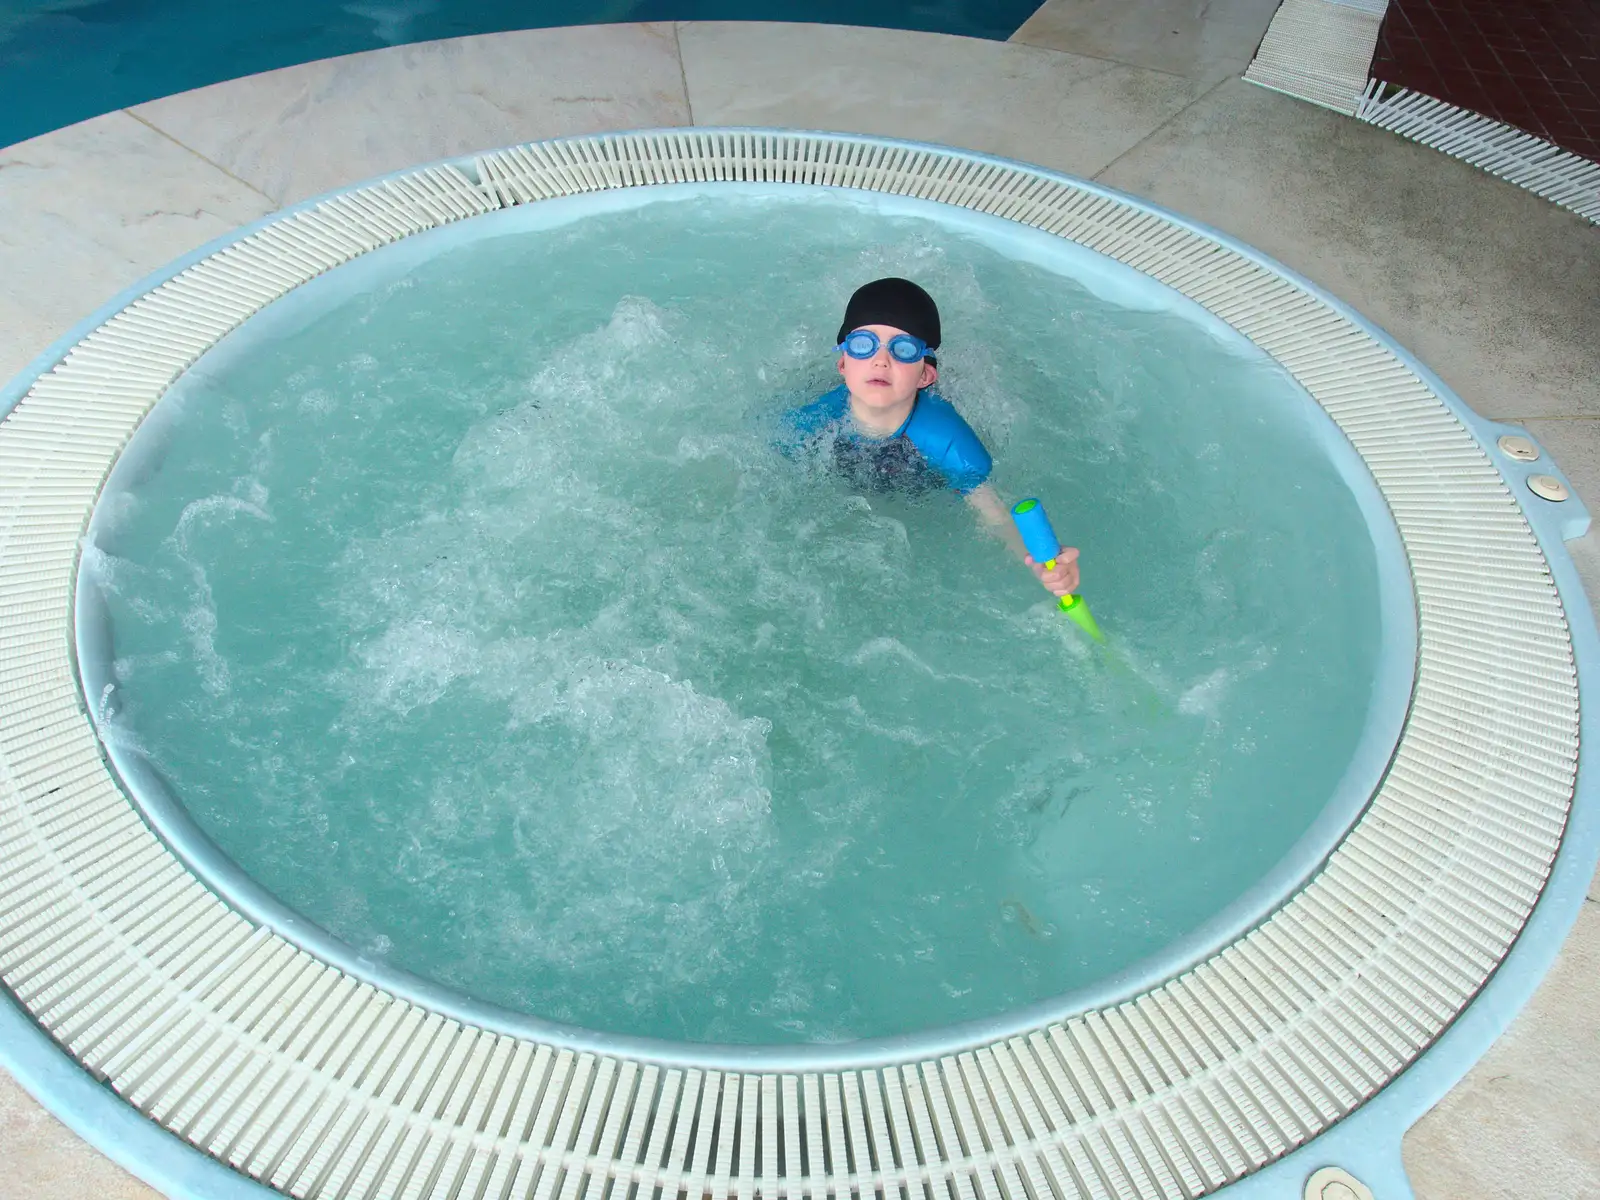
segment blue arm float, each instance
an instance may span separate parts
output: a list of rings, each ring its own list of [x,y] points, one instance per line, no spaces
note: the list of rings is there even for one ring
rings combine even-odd
[[[1011,511],[1012,518],[1030,556],[1038,563],[1045,564],[1055,559],[1061,548],[1061,543],[1053,529],[1042,505],[1035,497],[1018,501]]]

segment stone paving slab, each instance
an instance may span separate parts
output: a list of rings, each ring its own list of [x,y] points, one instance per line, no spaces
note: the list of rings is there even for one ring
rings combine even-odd
[[[159,1200],[158,1193],[85,1144],[63,1124],[43,1109],[5,1072],[0,1069],[0,1200]]]
[[[147,274],[187,252],[277,208],[273,201],[125,113],[114,113],[0,150],[0,380],[8,381],[42,350],[99,306]]]
[[[663,127],[689,123],[675,30],[671,24],[634,24],[530,30],[409,45],[301,65],[216,85],[137,106],[131,112],[283,205],[378,175],[432,160],[541,139],[616,129]]]
[[[1279,5],[1279,0],[1211,0],[1201,4],[1190,0],[1142,0],[1137,5],[1121,0],[1047,0],[1013,35],[1010,41],[1164,71],[1209,84],[1244,73]]]
[[[1595,1101],[1600,1074],[1600,1029],[1596,1020],[1595,980],[1600,979],[1600,903],[1590,900],[1534,998],[1461,1083],[1411,1129],[1404,1141],[1403,1159],[1418,1200],[1593,1200],[1600,1195],[1600,1112]]]
[[[770,125],[920,139],[1020,159],[1081,176],[1091,176],[1163,124],[1203,92],[1204,86],[1174,75],[1048,50],[941,35],[848,27],[695,22],[683,24],[679,35],[695,125]]]
[[[1148,198],[1238,237],[1307,276],[1375,321],[1432,368],[1478,412],[1492,416],[1600,415],[1600,339],[1594,314],[1600,313],[1600,231],[1576,215],[1450,157],[1382,130],[1236,79],[1217,87],[1098,176],[1099,181]]]

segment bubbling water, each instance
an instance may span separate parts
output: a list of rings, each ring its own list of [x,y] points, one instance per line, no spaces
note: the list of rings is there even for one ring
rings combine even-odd
[[[1194,929],[1282,855],[1326,803],[1364,726],[1375,654],[1373,552],[1351,494],[1316,445],[1309,403],[1271,363],[1155,292],[1130,291],[1080,257],[1062,265],[1003,254],[981,236],[843,200],[747,198],[650,204],[372,265],[362,291],[321,280],[204,359],[173,391],[98,515],[89,553],[112,610],[119,700],[113,733],[138,744],[217,843],[280,897],[359,949],[501,1005],[594,1028],[712,1042],[830,1041],[903,1032],[1001,1011],[1095,981]],[[947,331],[941,385],[993,449],[1003,494],[1039,493],[1084,554],[1085,588],[1118,650],[1094,651],[958,498],[855,495],[818,462],[789,461],[772,449],[775,414],[832,386],[831,327],[854,285],[883,273],[917,277],[941,301]]]

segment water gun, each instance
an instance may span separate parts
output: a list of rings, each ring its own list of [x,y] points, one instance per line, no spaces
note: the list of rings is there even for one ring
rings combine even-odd
[[[1018,501],[1011,509],[1012,518],[1030,556],[1048,570],[1054,567],[1056,558],[1061,549],[1061,543],[1050,523],[1042,505],[1035,497]],[[1062,611],[1087,634],[1097,642],[1103,642],[1104,638],[1085,601],[1078,594],[1060,596],[1059,604]]]

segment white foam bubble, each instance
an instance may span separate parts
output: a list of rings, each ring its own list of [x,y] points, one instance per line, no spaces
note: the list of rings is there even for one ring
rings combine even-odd
[[[191,537],[195,526],[208,524],[216,517],[228,519],[238,515],[247,515],[263,521],[271,521],[272,517],[263,506],[266,498],[266,489],[256,481],[249,481],[247,497],[232,495],[210,495],[191,502],[184,507],[171,535],[181,555],[187,556]]]
[[[1178,703],[1179,711],[1189,715],[1202,716],[1214,719],[1218,714],[1226,694],[1236,677],[1234,672],[1227,668],[1218,668],[1199,682],[1192,685],[1183,692]]]
[[[473,636],[462,630],[438,626],[426,619],[420,618],[389,625],[376,640],[357,647],[354,654],[366,672],[361,684],[371,704],[402,714],[439,700],[453,681],[476,670],[477,644]]]
[[[196,669],[205,690],[213,697],[219,697],[227,693],[231,686],[231,673],[228,665],[216,649],[217,616],[204,573],[197,571],[196,575],[199,592],[197,600],[183,616],[182,625],[188,636]]]

